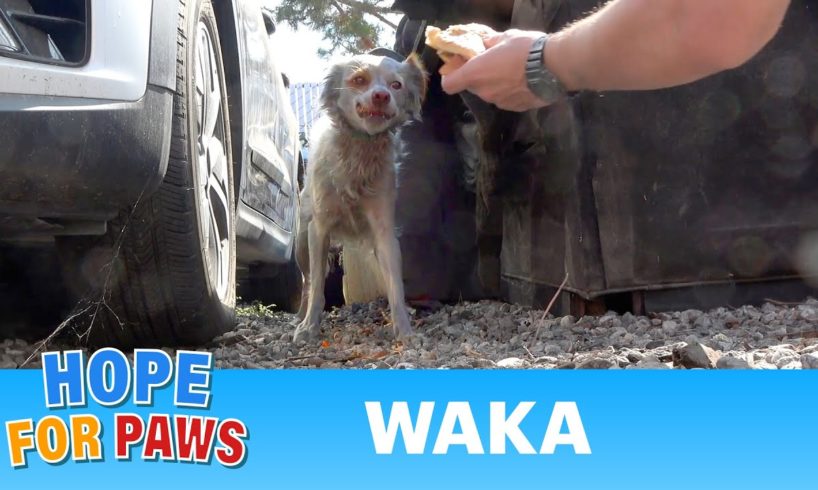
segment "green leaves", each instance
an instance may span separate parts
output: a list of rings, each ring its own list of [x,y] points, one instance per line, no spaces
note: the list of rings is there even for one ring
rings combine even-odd
[[[294,29],[304,26],[323,33],[324,38],[327,42],[326,47],[319,49],[319,56],[327,57],[339,51],[344,54],[357,54],[368,51],[377,46],[378,39],[385,27],[396,29],[395,20],[390,19],[390,0],[283,0],[275,10],[277,22],[284,22]]]

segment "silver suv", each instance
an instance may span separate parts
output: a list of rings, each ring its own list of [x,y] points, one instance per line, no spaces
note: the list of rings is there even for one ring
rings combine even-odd
[[[284,79],[271,57],[270,37],[276,29],[270,12],[262,9],[258,0],[0,0],[0,243],[20,248],[48,242],[57,247],[67,287],[78,299],[80,318],[93,323],[90,333],[93,343],[122,345],[199,344],[233,326],[238,270],[284,307],[294,303],[300,285],[291,260],[301,163],[298,125],[290,107]]]

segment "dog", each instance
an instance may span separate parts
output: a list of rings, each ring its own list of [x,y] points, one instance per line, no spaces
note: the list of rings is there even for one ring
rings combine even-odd
[[[420,60],[413,55],[403,62],[385,56],[361,55],[331,66],[319,100],[325,115],[315,126],[312,134],[310,162],[302,195],[296,242],[296,259],[303,276],[302,302],[299,312],[300,323],[294,332],[293,341],[314,340],[319,336],[321,316],[325,305],[324,289],[328,255],[331,245],[348,246],[357,250],[373,250],[389,303],[393,332],[397,338],[412,335],[412,330],[405,302],[401,254],[395,228],[395,209],[397,190],[397,166],[401,153],[400,129],[403,125],[421,118],[421,107],[427,91],[428,76]]]

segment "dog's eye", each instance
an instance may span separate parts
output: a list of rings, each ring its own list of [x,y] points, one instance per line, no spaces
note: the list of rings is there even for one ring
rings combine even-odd
[[[401,90],[403,86],[401,82],[397,81],[393,82],[392,81],[391,87],[392,89],[397,90]]]
[[[365,77],[361,76],[357,76],[352,79],[352,84],[356,86],[364,86],[367,84],[367,80]]]

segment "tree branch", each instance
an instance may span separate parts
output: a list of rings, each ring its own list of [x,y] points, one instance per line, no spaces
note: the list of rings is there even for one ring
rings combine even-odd
[[[387,7],[382,7],[366,2],[359,0],[337,0],[341,3],[356,9],[363,11],[367,13],[377,13],[384,14],[392,12],[391,8]]]
[[[368,3],[357,0],[333,0],[333,4],[337,4],[339,3],[373,16],[393,29],[397,30],[398,26],[386,18],[383,14],[391,12],[389,8],[376,6]]]
[[[332,4],[339,13],[340,14],[344,15],[346,13],[341,5],[336,0],[332,0],[331,4]]]

